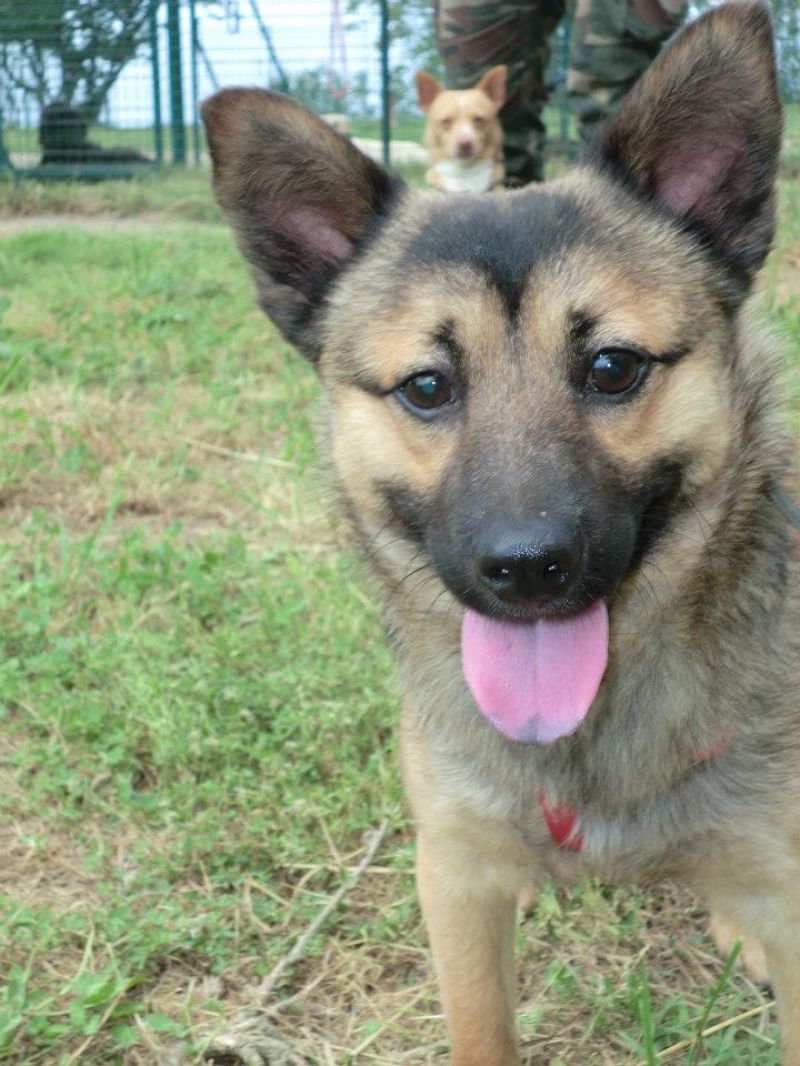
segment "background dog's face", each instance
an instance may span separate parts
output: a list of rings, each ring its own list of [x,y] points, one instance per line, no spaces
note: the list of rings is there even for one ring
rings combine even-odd
[[[445,90],[432,75],[419,71],[416,76],[419,107],[429,117],[425,132],[425,141],[434,161],[451,160],[481,160],[494,158],[499,153],[502,143],[502,130],[497,115],[506,100],[506,66],[497,66],[486,72],[473,89],[464,90]]]
[[[216,190],[253,268],[263,306],[292,341],[318,362],[330,403],[330,438],[337,483],[377,569],[397,588],[420,565],[462,603],[483,613],[519,619],[572,611],[615,592],[679,515],[713,485],[744,418],[734,396],[737,314],[772,240],[774,183],[781,130],[768,11],[760,4],[728,3],[692,25],[654,65],[599,143],[590,164],[560,182],[494,198],[412,196],[307,112],[281,97],[257,91],[226,91],[211,99],[204,110],[214,162]]]

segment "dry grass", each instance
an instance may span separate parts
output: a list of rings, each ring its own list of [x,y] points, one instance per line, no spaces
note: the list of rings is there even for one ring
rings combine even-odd
[[[320,484],[313,472],[306,481],[298,478],[299,464],[281,457],[282,433],[258,436],[252,425],[238,424],[221,433],[211,414],[202,414],[208,397],[202,387],[186,381],[171,389],[170,404],[175,420],[163,421],[154,416],[151,395],[130,393],[119,397],[95,389],[77,394],[73,388],[56,382],[18,396],[14,405],[19,421],[14,444],[26,459],[24,475],[9,478],[0,492],[0,508],[9,537],[20,537],[31,514],[43,509],[74,535],[85,535],[113,513],[107,534],[118,537],[134,526],[161,534],[165,528],[179,525],[181,537],[189,540],[240,529],[252,543],[267,545],[289,540],[325,551],[336,546],[328,515],[318,505]],[[53,458],[72,452],[91,459],[67,470]],[[195,481],[179,475],[187,468],[203,472]]]

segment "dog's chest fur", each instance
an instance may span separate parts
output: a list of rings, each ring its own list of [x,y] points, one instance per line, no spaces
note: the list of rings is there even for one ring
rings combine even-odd
[[[493,159],[472,161],[452,160],[442,160],[431,168],[438,176],[441,182],[441,187],[446,191],[460,193],[464,192],[477,193],[487,192],[491,189],[495,164]]]

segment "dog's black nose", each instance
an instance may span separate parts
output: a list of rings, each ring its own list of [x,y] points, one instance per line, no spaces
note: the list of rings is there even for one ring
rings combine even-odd
[[[536,530],[527,530],[525,536],[504,536],[497,538],[487,550],[478,554],[476,561],[477,573],[482,586],[503,601],[514,603],[548,600],[564,595],[577,577],[581,567],[582,555],[580,534],[561,523],[551,523]]]

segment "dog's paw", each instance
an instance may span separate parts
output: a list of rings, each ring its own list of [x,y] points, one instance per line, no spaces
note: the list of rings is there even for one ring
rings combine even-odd
[[[769,984],[769,978],[765,954],[759,941],[743,933],[732,920],[717,914],[711,914],[709,924],[709,932],[721,954],[726,957],[730,955],[736,942],[740,941],[742,945],[739,959],[750,979],[758,984]]]
[[[526,917],[531,916],[535,909],[538,896],[538,892],[536,888],[532,886],[525,886],[521,891],[518,900],[518,907],[521,913]]]

